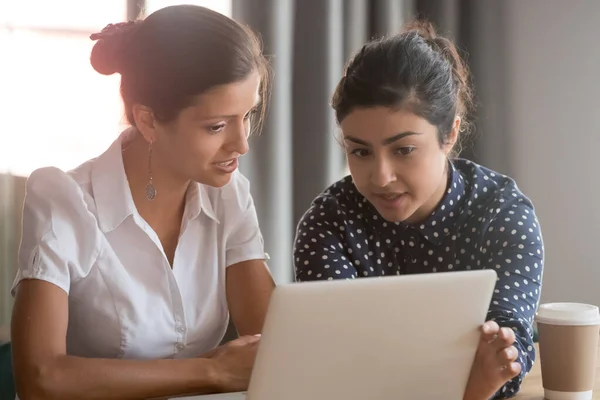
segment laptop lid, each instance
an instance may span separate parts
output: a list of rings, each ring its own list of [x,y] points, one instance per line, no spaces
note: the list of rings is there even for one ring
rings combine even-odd
[[[380,400],[419,399],[461,399],[465,388],[480,336],[480,326],[485,320],[497,277],[493,270],[483,270],[332,281],[308,282],[279,285],[272,296],[248,392],[248,400],[353,400],[376,399]]]

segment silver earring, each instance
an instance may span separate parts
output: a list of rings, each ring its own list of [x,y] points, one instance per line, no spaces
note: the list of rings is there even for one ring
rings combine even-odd
[[[152,143],[151,141],[149,145],[148,156],[148,163],[149,181],[145,189],[145,195],[147,199],[147,200],[151,201],[155,199],[157,193],[156,189],[153,184],[153,180],[151,160],[152,152]]]

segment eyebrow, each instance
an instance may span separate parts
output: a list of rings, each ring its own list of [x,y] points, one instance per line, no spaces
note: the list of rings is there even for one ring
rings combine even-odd
[[[235,115],[219,115],[209,116],[202,118],[203,121],[221,119],[231,119],[237,117],[237,115],[233,114]],[[261,109],[260,108],[262,104],[262,99],[260,96],[258,99],[257,97],[255,104],[248,112],[257,111],[255,110]]]
[[[423,133],[410,131],[406,131],[395,135],[389,138],[384,139],[382,142],[383,145],[389,145],[405,137],[415,135],[420,135]],[[344,140],[350,141],[364,146],[371,147],[371,144],[363,140],[356,138],[352,136],[344,136]]]

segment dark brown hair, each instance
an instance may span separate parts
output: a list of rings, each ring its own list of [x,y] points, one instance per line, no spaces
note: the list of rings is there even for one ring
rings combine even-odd
[[[461,130],[466,129],[467,125],[466,117],[472,105],[472,92],[470,86],[469,72],[453,43],[446,38],[437,35],[433,26],[425,21],[415,21],[410,24],[399,34],[367,43],[348,63],[343,77],[337,86],[332,99],[332,106],[339,124],[353,109],[380,106],[409,110],[438,128],[438,137],[440,144],[446,143],[455,117],[459,115],[462,119]]]
[[[268,62],[262,53],[261,44],[256,35],[247,27],[219,13],[203,7],[190,5],[179,5],[163,8],[153,13],[143,20],[109,26],[91,39],[99,39],[91,51],[91,64],[96,71],[105,75],[121,73],[121,92],[129,124],[136,125],[132,113],[132,104],[139,104],[149,107],[160,122],[169,122],[175,119],[181,110],[191,105],[193,98],[216,86],[241,81],[255,71],[259,72],[262,78],[260,92],[262,100],[255,126],[259,129],[265,113],[269,93],[270,73]]]

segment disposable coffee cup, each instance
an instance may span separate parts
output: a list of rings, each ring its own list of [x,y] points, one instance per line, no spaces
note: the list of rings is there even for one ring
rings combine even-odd
[[[549,400],[592,400],[595,380],[600,324],[600,315],[598,307],[593,305],[577,303],[547,303],[539,306],[536,319],[538,329],[540,360],[545,398]]]

